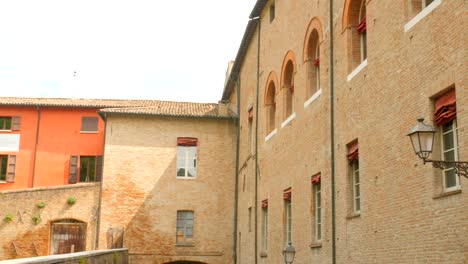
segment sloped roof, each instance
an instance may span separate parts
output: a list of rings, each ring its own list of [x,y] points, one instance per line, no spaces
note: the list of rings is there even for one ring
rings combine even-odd
[[[154,105],[160,101],[152,100],[129,100],[107,99],[85,99],[63,98],[35,98],[13,97],[0,97],[0,106],[32,106],[55,107],[62,107],[85,108],[101,108],[120,107],[143,106],[149,106]]]
[[[218,104],[206,103],[173,102],[169,101],[157,101],[159,102],[155,105],[144,107],[111,108],[100,109],[99,114],[110,114],[133,115],[142,115],[163,116],[186,117],[213,118],[234,118],[237,116],[227,108],[226,111],[220,111],[220,107]]]

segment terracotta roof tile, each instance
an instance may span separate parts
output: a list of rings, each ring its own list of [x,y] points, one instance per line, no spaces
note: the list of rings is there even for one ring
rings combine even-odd
[[[0,97],[0,106],[31,106],[54,107],[89,108],[100,108],[100,113],[113,114],[153,115],[166,116],[191,117],[224,118],[232,118],[236,115],[229,110],[224,111],[220,111],[220,105],[212,103],[199,103],[181,102],[150,100],[124,100],[102,99],[80,99],[58,98],[30,98],[8,97]]]

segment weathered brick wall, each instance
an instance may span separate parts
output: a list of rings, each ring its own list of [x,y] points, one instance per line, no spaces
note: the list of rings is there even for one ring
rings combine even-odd
[[[84,183],[80,184],[58,187],[28,189],[24,190],[6,191],[0,193],[0,260],[48,255],[50,251],[50,242],[51,222],[63,219],[74,219],[87,223],[86,244],[86,249],[91,251],[94,247],[94,243],[96,231],[96,226],[99,191],[99,183]],[[72,205],[67,204],[67,199],[71,197],[76,198],[76,203]],[[11,221],[4,220],[9,213],[13,216]],[[39,221],[36,225],[32,217],[40,217]],[[46,205],[40,209],[36,205],[42,202]]]
[[[368,65],[348,82],[347,34],[341,26],[345,0],[334,2],[335,90],[336,219],[338,263],[463,263],[468,239],[464,234],[468,228],[465,190],[468,182],[461,178],[461,192],[438,198],[441,193],[440,171],[422,163],[413,153],[407,134],[416,122],[416,117],[423,116],[430,121],[433,110],[432,97],[454,84],[457,92],[457,116],[459,131],[459,160],[468,160],[467,106],[466,71],[464,24],[464,0],[445,0],[431,13],[406,33],[403,26],[410,20],[405,13],[406,1],[367,1]],[[292,186],[293,244],[297,251],[295,263],[331,263],[331,217],[330,106],[329,67],[330,43],[327,1],[276,1],[276,19],[270,24],[267,4],[261,19],[259,118],[258,136],[259,152],[258,198],[255,202],[255,159],[248,151],[248,107],[255,104],[257,53],[257,35],[254,35],[241,70],[241,153],[240,157],[238,254],[239,263],[254,264],[254,210],[249,218],[249,207],[258,206],[258,254],[261,250],[261,200],[269,199],[269,247],[264,258],[258,258],[259,263],[281,263],[281,251],[284,246],[284,212],[282,194],[284,189]],[[285,54],[291,50],[296,56],[294,103],[295,118],[285,126],[280,126],[284,119],[284,90],[277,86],[276,115],[277,133],[265,143],[265,91],[269,74],[274,70],[281,84],[281,69]],[[305,38],[310,22],[315,18],[319,19],[323,32],[320,53],[322,95],[305,108],[306,94]],[[362,201],[361,215],[356,217],[349,216],[347,144],[357,138],[359,146]],[[313,228],[311,222],[313,210],[311,176],[318,172],[322,174],[323,239],[318,245],[312,238]]]
[[[104,168],[102,218],[99,248],[108,248],[106,234],[109,228],[124,228],[124,246],[129,248],[130,261],[137,263],[164,263],[176,260],[190,260],[211,263],[232,263],[233,233],[235,146],[235,132],[232,120],[218,120],[132,116],[128,117],[108,116],[107,123]],[[198,137],[197,175],[195,179],[176,179],[177,137]],[[176,222],[177,210],[194,210],[194,246],[176,246]]]

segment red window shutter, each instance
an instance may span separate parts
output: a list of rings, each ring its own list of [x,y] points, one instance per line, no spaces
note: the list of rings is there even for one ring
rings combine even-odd
[[[77,183],[78,173],[78,156],[72,156],[70,157],[69,172],[69,183]]]
[[[358,142],[357,140],[348,145],[348,152],[347,157],[350,162],[355,161],[359,159]]]
[[[287,201],[291,201],[292,199],[292,195],[291,188],[289,188],[285,190],[283,194],[283,199]]]
[[[15,178],[16,160],[16,155],[9,155],[8,160],[7,172],[6,179],[7,182],[15,182]]]
[[[197,146],[198,139],[197,138],[183,137],[178,137],[177,140],[177,145],[180,146]]]
[[[266,199],[262,201],[262,209],[267,209],[268,207],[268,199]]]
[[[320,184],[321,180],[321,173],[319,173],[317,174],[313,176],[312,175],[311,181],[313,185],[317,185]]]
[[[364,18],[357,27],[357,31],[361,34],[365,33],[367,28],[366,23],[366,18]]]
[[[248,119],[249,121],[253,121],[253,109],[250,109],[248,113]]]
[[[445,124],[455,119],[456,119],[456,96],[455,89],[451,89],[451,90],[438,97],[435,102],[435,104],[434,121],[437,126],[440,126]]]

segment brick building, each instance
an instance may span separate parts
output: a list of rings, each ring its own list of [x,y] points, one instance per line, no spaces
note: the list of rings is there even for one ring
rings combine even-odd
[[[233,248],[236,142],[235,118],[225,105],[192,103],[162,102],[152,107],[109,109],[104,109],[99,112],[106,121],[106,129],[100,236],[99,243],[100,248],[117,248],[123,246],[129,248],[130,262],[135,263],[181,263],[179,261],[198,261],[195,263],[233,263]]]
[[[468,216],[466,188],[468,181],[459,177],[450,169],[443,171],[424,164],[414,154],[407,133],[416,123],[416,118],[422,116],[438,130],[432,159],[468,160],[468,90],[466,86],[465,25],[465,0],[374,1],[370,0],[306,1],[259,0],[254,7],[223,95],[239,116],[240,128],[236,253],[237,263],[282,263],[282,250],[290,241],[296,250],[295,263],[466,263]]]

